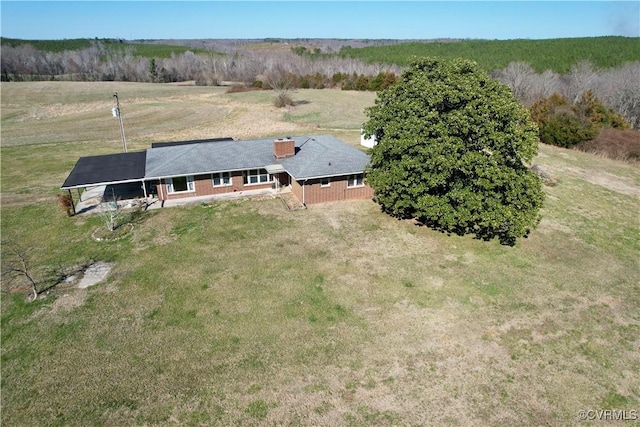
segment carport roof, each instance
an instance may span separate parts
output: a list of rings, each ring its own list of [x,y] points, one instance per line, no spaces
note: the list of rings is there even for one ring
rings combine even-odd
[[[67,178],[61,188],[66,189],[79,188],[94,185],[99,185],[123,183],[143,180],[145,176],[146,155],[146,151],[140,152],[122,153],[96,156],[84,157],[80,158]]]

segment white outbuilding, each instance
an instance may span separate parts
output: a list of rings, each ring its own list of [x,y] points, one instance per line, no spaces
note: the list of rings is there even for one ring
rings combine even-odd
[[[363,129],[361,129],[361,145],[367,147],[367,148],[371,148],[377,144],[376,140],[375,135],[370,136],[372,137],[367,138],[365,137]]]

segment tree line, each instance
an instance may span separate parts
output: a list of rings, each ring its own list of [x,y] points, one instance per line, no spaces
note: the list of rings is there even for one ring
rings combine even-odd
[[[394,45],[372,46],[355,49],[345,46],[340,49],[340,56],[360,59],[366,62],[384,62],[398,64],[404,66],[410,63],[413,57],[435,57],[448,59],[463,58],[473,60],[486,72],[504,68],[510,63],[526,60],[537,73],[549,70],[564,74],[569,72],[572,66],[581,61],[587,60],[600,69],[616,67],[626,62],[637,61],[640,57],[640,38],[633,37],[605,36],[607,37],[546,39],[542,40],[462,40],[454,41],[408,42]]]
[[[96,39],[87,48],[55,52],[41,51],[28,44],[2,46],[1,65],[1,81],[61,80],[82,81],[112,81],[163,82],[194,81],[199,85],[237,84],[247,87],[270,88],[274,78],[286,75],[288,89],[305,88],[337,88],[345,90],[381,90],[395,82],[405,68],[400,65],[367,61],[342,55],[327,55],[293,46],[290,50],[237,50],[230,54],[184,52],[164,58],[151,58],[139,56],[125,42],[120,49],[113,49]],[[587,90],[605,106],[620,115],[635,129],[640,127],[640,61],[627,62],[613,68],[599,68],[590,61],[583,60],[572,65],[565,74],[547,69],[539,73],[529,62],[515,61],[502,68],[491,71],[491,76],[510,87],[516,97],[528,108],[536,101],[558,94],[574,105]]]
[[[228,81],[251,85],[260,80],[271,70],[282,65],[291,73],[298,76],[310,76],[320,74],[329,77],[325,80],[326,84],[337,74],[374,76],[385,70],[399,75],[401,67],[392,65],[368,64],[356,59],[333,57],[320,58],[297,54],[292,51],[238,51],[228,54],[194,52],[189,50],[183,53],[173,53],[167,58],[149,58],[138,55],[132,47],[128,48],[126,44],[120,49],[112,49],[99,41],[95,41],[87,48],[59,52],[41,51],[29,44],[16,46],[3,44],[1,59],[1,81],[64,80],[95,81],[175,82],[195,80],[198,84],[213,85]]]

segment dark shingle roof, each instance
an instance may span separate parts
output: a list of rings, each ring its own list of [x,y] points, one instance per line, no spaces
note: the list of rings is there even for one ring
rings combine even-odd
[[[80,158],[67,178],[61,188],[64,189],[83,187],[95,184],[107,184],[122,183],[142,180],[145,176],[146,152],[132,152],[130,153],[124,153],[105,155],[85,157]]]

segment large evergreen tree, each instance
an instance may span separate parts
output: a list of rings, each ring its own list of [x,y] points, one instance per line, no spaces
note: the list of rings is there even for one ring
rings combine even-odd
[[[458,234],[472,234],[486,241],[496,237],[504,244],[513,245],[518,237],[526,236],[537,224],[544,197],[541,180],[526,164],[531,161],[538,148],[538,130],[526,110],[514,97],[508,87],[492,79],[473,62],[466,60],[448,61],[423,57],[414,61],[397,83],[379,93],[374,106],[367,109],[368,120],[364,127],[365,136],[375,135],[378,144],[372,149],[372,157],[366,180],[373,187],[377,201],[385,212],[401,218],[414,218],[433,228]]]

